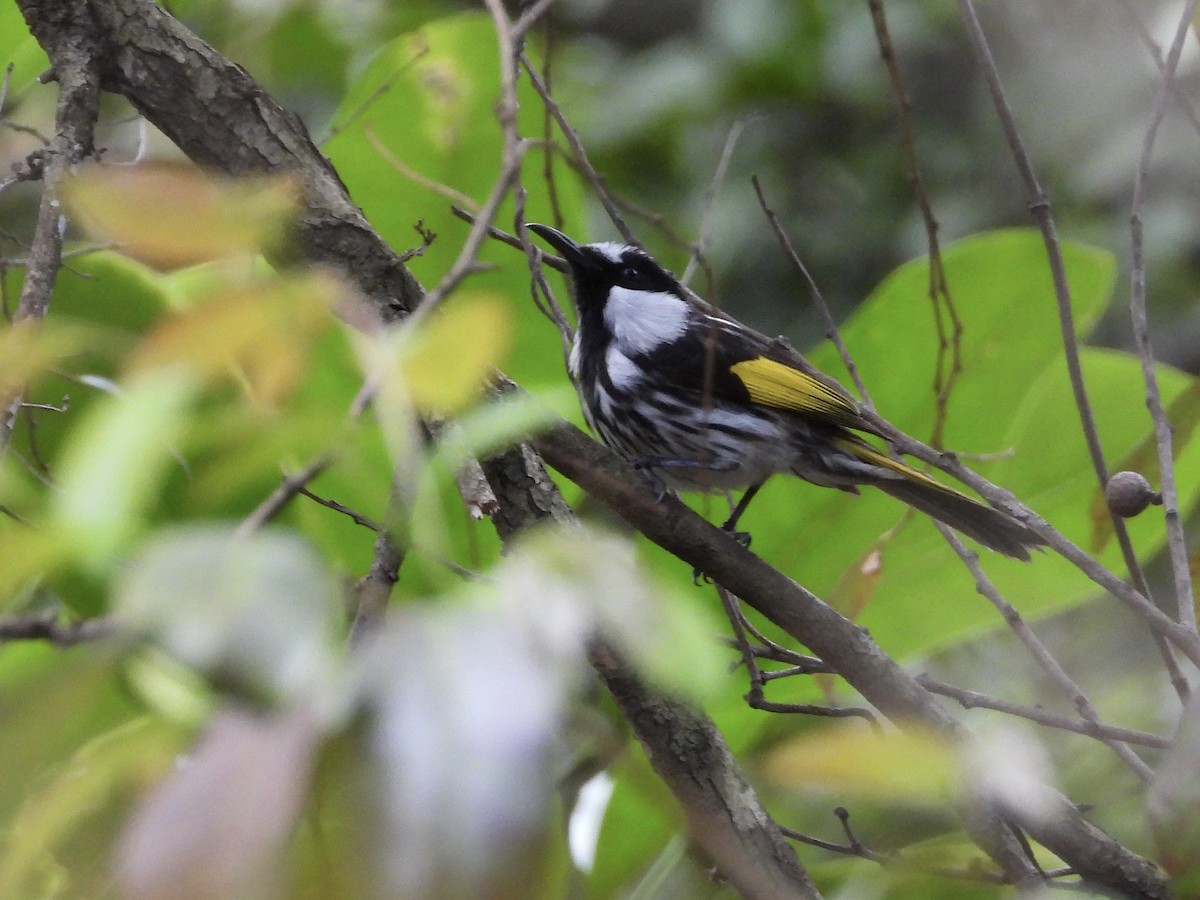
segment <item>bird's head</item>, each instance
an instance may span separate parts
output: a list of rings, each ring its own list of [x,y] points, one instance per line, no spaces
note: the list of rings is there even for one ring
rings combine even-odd
[[[627,299],[635,299],[635,295],[645,294],[647,301],[665,294],[682,300],[687,295],[676,279],[639,247],[613,242],[579,244],[556,229],[542,224],[529,224],[528,228],[552,246],[568,263],[576,300],[581,316],[591,311],[601,312],[614,295]]]

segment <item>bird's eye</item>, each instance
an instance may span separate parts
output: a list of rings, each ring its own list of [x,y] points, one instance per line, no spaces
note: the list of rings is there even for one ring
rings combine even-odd
[[[626,266],[621,269],[620,274],[621,281],[627,283],[636,283],[641,280],[641,273],[639,269],[633,266]]]

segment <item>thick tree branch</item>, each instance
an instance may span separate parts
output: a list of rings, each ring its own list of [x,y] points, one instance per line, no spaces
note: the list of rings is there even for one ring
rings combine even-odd
[[[651,689],[603,638],[597,636],[589,646],[589,660],[606,685],[658,773],[682,807],[693,837],[742,896],[761,898],[820,898],[818,892],[775,822],[767,814],[715,724],[697,708]],[[505,543],[522,530],[543,522],[574,523],[574,517],[534,451],[524,445],[481,462],[498,503],[492,520]]]
[[[645,748],[654,769],[680,801],[695,839],[708,852],[721,876],[737,888],[740,895],[747,898],[816,898],[820,895],[797,862],[795,853],[775,824],[757,802],[745,802],[754,793],[721,735],[708,718],[681,701],[650,690],[609,645],[597,640],[589,649],[589,658]]]

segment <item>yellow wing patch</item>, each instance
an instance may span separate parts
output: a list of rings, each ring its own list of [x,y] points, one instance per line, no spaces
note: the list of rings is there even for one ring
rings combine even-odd
[[[733,364],[729,370],[743,383],[753,402],[766,406],[826,417],[839,424],[855,427],[862,427],[855,405],[848,399],[814,378],[790,366],[765,357],[758,357]]]

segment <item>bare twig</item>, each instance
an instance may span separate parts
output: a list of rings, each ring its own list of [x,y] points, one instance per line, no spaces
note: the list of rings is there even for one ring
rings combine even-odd
[[[500,0],[484,0],[493,19],[499,47],[501,91],[497,114],[503,137],[503,146],[500,168],[487,198],[476,213],[476,218],[454,263],[432,290],[428,292],[410,318],[414,325],[444,300],[466,277],[479,270],[478,255],[501,204],[517,180],[522,161],[532,142],[522,139],[517,130],[517,109],[516,78],[518,70],[517,49],[521,34],[514,30]],[[540,2],[537,7],[542,10],[550,4]]]
[[[568,264],[560,257],[549,254],[532,244],[525,245],[522,240],[494,226],[488,226],[487,233],[489,237],[523,252],[530,261],[532,274],[531,293],[535,304],[540,312],[556,326],[562,339],[564,355],[569,348],[573,334],[573,329],[541,270],[542,264],[564,273],[570,270]],[[476,218],[470,213],[456,206],[451,211],[456,217],[474,225]]]
[[[1183,627],[1161,611],[1144,594],[1119,578],[1055,529],[1028,507],[1021,503],[1009,492],[988,481],[962,464],[952,455],[938,451],[903,432],[876,413],[863,409],[862,416],[900,453],[915,457],[949,474],[981,495],[987,501],[1025,523],[1053,549],[1069,561],[1084,575],[1117,598],[1145,621],[1153,633],[1167,639],[1200,668],[1200,641],[1195,633]],[[814,377],[826,379],[826,383],[835,384],[817,370],[810,369]]]
[[[1091,737],[1142,745],[1156,749],[1168,749],[1171,745],[1171,739],[1147,732],[1124,728],[1090,720],[1073,718],[1040,708],[995,698],[982,693],[954,686],[924,674],[917,677],[918,682],[931,692],[954,699],[967,709],[984,708],[1029,720],[1048,727],[1069,731]]]
[[[404,550],[391,534],[388,527],[378,529],[371,564],[367,573],[355,583],[352,593],[352,621],[349,639],[350,646],[357,646],[369,635],[373,633],[382,625],[393,588],[399,577],[399,570],[405,557]],[[389,503],[388,522],[392,521],[397,511],[394,492]]]
[[[954,532],[940,523],[936,523],[943,536],[971,572],[978,592],[991,602],[1015,636],[1024,646],[1036,663],[1078,711],[1081,717],[1097,728],[1101,727],[1099,715],[1085,694],[1035,634],[1020,614],[1002,595],[980,566],[977,552],[967,550]],[[1153,775],[1152,769],[1122,742],[1107,738],[1101,738],[1134,773],[1145,782],[1149,782]]]
[[[739,118],[729,128],[715,171],[705,195],[703,209],[696,239],[687,265],[679,281],[684,287],[688,286],[698,267],[703,266],[707,272],[708,268],[704,261],[706,249],[718,192],[726,176],[736,145],[747,123],[747,119]]]
[[[569,123],[534,67],[523,55],[520,60],[522,66],[529,76],[532,84],[556,122],[567,141],[581,170],[588,179],[592,189],[625,242],[632,244],[637,243],[628,225],[609,195],[602,179],[591,164],[578,134]]]
[[[986,38],[971,0],[957,0],[971,45],[983,73],[1000,122],[1027,193],[1031,212],[1040,229],[1046,249],[1055,295],[1069,376],[1081,425],[1099,487],[1102,491],[1107,482],[1108,472],[1082,372],[1068,282],[1056,227],[1048,199],[1041,186],[1019,133]],[[1131,592],[1111,587],[1126,595],[1120,598],[1135,606],[1143,617],[1153,619],[1157,609],[1149,598],[1150,593],[1123,520],[1111,514],[1114,531],[1136,590]],[[1161,629],[1154,629],[1159,649],[1177,692],[1184,696],[1187,683],[1180,677],[1170,649],[1164,641]],[[1072,544],[1065,555],[1079,566],[1091,567],[1090,577],[1111,583],[1117,580],[1110,573],[1097,571],[1098,565]],[[1189,656],[1195,664],[1200,659],[1200,645]]]
[[[1179,512],[1172,447],[1172,429],[1164,409],[1156,372],[1156,364],[1150,338],[1146,305],[1146,266],[1143,229],[1147,181],[1153,148],[1158,129],[1165,116],[1167,104],[1186,37],[1193,21],[1197,5],[1196,0],[1187,0],[1163,69],[1162,81],[1144,138],[1135,175],[1130,223],[1131,231],[1131,278],[1130,311],[1133,332],[1140,359],[1146,394],[1146,405],[1151,417],[1156,438],[1161,482],[1160,487],[1169,551],[1174,577],[1178,619],[1182,625],[1195,631],[1197,624],[1187,545]]]
[[[44,319],[48,309],[54,284],[62,262],[62,246],[66,223],[59,195],[64,180],[75,165],[94,154],[94,132],[99,113],[100,72],[98,38],[79,22],[37,22],[30,24],[54,64],[59,93],[56,111],[56,134],[41,159],[43,190],[15,316],[15,321]],[[0,393],[0,457],[5,453],[12,438],[24,390],[19,384]]]
[[[935,366],[934,390],[936,398],[934,423],[929,441],[932,446],[941,447],[948,410],[949,397],[962,369],[961,340],[963,328],[946,279],[938,236],[940,226],[934,214],[921,170],[914,131],[912,103],[893,47],[882,0],[868,0],[876,37],[898,107],[901,143],[905,158],[909,182],[922,217],[927,237],[930,279],[928,288],[938,340],[938,353]],[[943,317],[949,322],[949,335]]]
[[[333,461],[331,456],[323,454],[315,458],[296,472],[284,477],[280,485],[249,514],[239,525],[235,532],[237,537],[245,537],[262,527],[277,516],[296,496],[300,495],[306,485],[329,467]]]
[[[747,623],[736,597],[719,585],[715,586],[734,633],[734,646],[738,648],[750,680],[750,689],[744,698],[751,707],[762,711],[787,714],[798,714],[837,718],[857,717],[863,719],[877,731],[881,728],[877,716],[870,710],[858,707],[836,707],[807,704],[783,703],[766,700],[763,689],[766,681],[771,680],[770,674],[781,675],[785,673],[763,673],[757,663],[757,656],[747,638]],[[804,667],[796,666],[788,674],[801,674]]]
[[[101,617],[61,621],[56,612],[11,616],[0,618],[0,643],[24,640],[44,640],[59,648],[63,648],[109,636],[112,632],[112,624],[106,619]]]
[[[831,312],[814,279],[794,248],[775,211],[768,203],[757,175],[751,178],[756,195],[778,241],[807,286],[813,303],[821,316],[825,326],[825,335],[835,346],[843,363],[851,377],[862,401],[869,408],[874,408],[873,401],[848,348],[844,342]]]
[[[1117,5],[1122,9],[1133,26],[1141,42],[1147,49],[1160,73],[1166,75],[1166,65],[1160,47],[1148,30],[1131,0],[1118,0]],[[1175,79],[1170,78],[1170,89],[1175,100],[1194,129],[1200,134],[1200,116],[1188,93]]]
[[[337,501],[316,495],[306,487],[300,485],[298,493],[322,506],[340,513],[348,517],[356,524],[378,533],[382,526],[371,519]]]
[[[368,141],[390,167],[402,176],[420,187],[437,193],[454,203],[474,211],[479,210],[480,204],[472,198],[450,186],[430,178],[412,168],[388,148],[378,137],[370,126],[364,126],[363,133]]]

